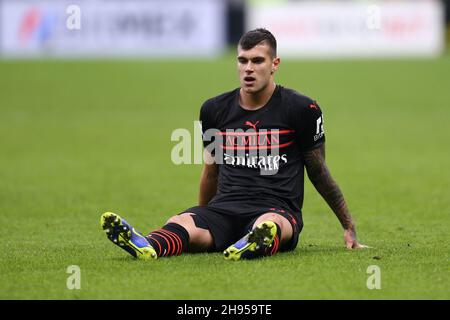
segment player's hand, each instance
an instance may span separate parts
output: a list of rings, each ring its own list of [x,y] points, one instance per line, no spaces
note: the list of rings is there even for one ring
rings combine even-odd
[[[346,244],[347,249],[358,249],[369,248],[368,246],[358,243],[356,236],[356,233],[354,229],[346,229],[344,232],[344,240]]]

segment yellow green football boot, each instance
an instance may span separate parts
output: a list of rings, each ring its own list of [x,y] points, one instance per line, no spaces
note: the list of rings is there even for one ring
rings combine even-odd
[[[277,233],[277,227],[275,223],[271,221],[264,221],[259,224],[249,233],[234,244],[227,248],[223,253],[225,260],[231,260],[252,259],[262,257],[266,255],[267,249],[272,247],[275,237]]]
[[[157,259],[157,254],[155,250],[141,233],[138,232],[122,218],[117,214],[110,212],[106,212],[101,215],[100,222],[101,226],[106,233],[108,239],[118,246],[126,251],[134,257],[140,259],[148,260],[153,259]]]

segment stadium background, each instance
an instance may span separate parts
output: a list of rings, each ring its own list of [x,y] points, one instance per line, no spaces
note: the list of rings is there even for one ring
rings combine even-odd
[[[318,1],[313,5],[305,1],[70,1],[0,1],[0,220],[3,227],[0,266],[0,299],[9,299],[431,299],[450,299],[448,260],[449,246],[449,134],[446,122],[450,115],[450,59],[446,44],[450,36],[448,2],[426,1]],[[123,214],[137,229],[145,233],[162,225],[168,217],[196,203],[201,165],[173,165],[170,156],[174,143],[170,138],[174,129],[185,128],[193,132],[200,104],[208,98],[238,86],[235,64],[235,44],[243,32],[257,25],[277,30],[282,64],[275,81],[318,99],[325,114],[328,162],[345,195],[357,224],[360,241],[374,248],[353,252],[344,249],[341,226],[329,209],[307,181],[304,208],[305,225],[298,250],[258,261],[224,262],[219,254],[186,255],[149,263],[133,260],[107,242],[99,226],[99,215],[106,210]],[[81,289],[68,289],[68,266],[77,265],[81,271]],[[367,282],[371,264],[381,267],[381,289],[368,289]],[[81,30],[66,21],[76,10],[67,12],[68,5],[77,5],[81,14]],[[271,27],[264,10],[270,6]],[[379,7],[380,20],[371,20]],[[288,16],[272,14],[278,9]]]

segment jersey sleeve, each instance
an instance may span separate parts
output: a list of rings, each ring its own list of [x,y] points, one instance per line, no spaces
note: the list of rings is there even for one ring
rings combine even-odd
[[[205,147],[211,143],[211,140],[206,137],[205,133],[208,129],[212,129],[216,126],[213,115],[213,109],[214,105],[213,100],[212,102],[211,99],[203,103],[203,104],[200,110],[200,115],[199,119],[201,124],[202,136],[203,143],[204,147]]]
[[[291,117],[295,120],[294,127],[296,134],[296,140],[299,147],[302,152],[311,150],[316,148],[323,144],[325,141],[324,125],[323,116],[321,109],[317,102],[308,98],[309,99],[302,99],[294,108],[294,115]]]

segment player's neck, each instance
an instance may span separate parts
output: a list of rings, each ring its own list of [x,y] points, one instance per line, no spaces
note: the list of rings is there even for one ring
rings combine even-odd
[[[260,91],[256,93],[246,93],[242,88],[240,89],[239,100],[240,106],[245,109],[252,110],[256,110],[265,106],[270,99],[272,95],[276,88],[276,84],[272,81],[267,87]]]

